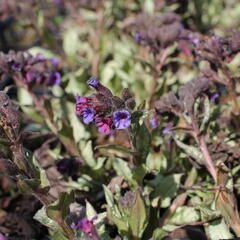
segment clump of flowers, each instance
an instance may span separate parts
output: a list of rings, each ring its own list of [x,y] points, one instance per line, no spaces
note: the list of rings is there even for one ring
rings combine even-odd
[[[128,128],[131,124],[131,112],[135,107],[135,101],[130,92],[127,88],[123,89],[121,98],[113,95],[111,91],[100,83],[96,77],[91,77],[87,82],[87,84],[95,89],[97,92],[88,97],[76,96],[76,114],[82,116],[84,124],[89,124],[93,122],[98,126],[98,131],[102,133],[109,134],[115,129],[124,129]]]
[[[46,59],[43,54],[40,53],[33,57],[31,54],[24,54],[23,52],[19,52],[15,53],[16,52],[10,50],[8,54],[0,53],[0,66],[1,78],[4,79],[7,77],[12,76],[17,82],[21,86],[26,86],[26,85],[30,88],[41,85],[42,86],[50,86],[59,85],[61,82],[61,77],[62,73],[59,67],[58,62],[56,58],[50,59]]]

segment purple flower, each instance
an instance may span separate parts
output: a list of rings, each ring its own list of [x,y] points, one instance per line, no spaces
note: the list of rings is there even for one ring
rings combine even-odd
[[[87,82],[87,84],[95,88],[97,88],[99,86],[99,82],[97,78],[95,77],[91,77]]]
[[[36,58],[39,62],[43,62],[47,60],[46,59],[43,53],[37,53]]]
[[[220,95],[218,94],[220,93],[213,93],[210,98],[210,101],[214,102]]]
[[[94,227],[93,221],[97,219],[99,217],[95,216],[90,220],[89,220],[86,218],[84,218],[80,219],[77,225],[72,225],[71,228],[75,230],[80,230],[84,232],[86,234],[90,235],[92,231],[92,230]]]
[[[131,114],[126,110],[119,110],[121,111],[117,111],[113,113],[114,124],[117,130],[118,129],[124,129],[129,127],[131,123]]]
[[[86,125],[87,124],[91,123],[94,119],[94,117],[96,113],[96,111],[92,108],[87,107],[87,109],[86,107],[83,111],[83,121]]]
[[[170,124],[168,125],[163,129],[162,133],[167,135],[172,136],[174,134],[172,130],[171,132],[172,124]]]
[[[158,117],[154,117],[154,118],[149,119],[149,124],[150,122],[151,128],[153,128],[154,129],[158,127],[159,122],[159,118]]]
[[[136,42],[139,44],[140,44],[142,40],[142,36],[139,30],[136,30],[134,37]]]
[[[50,60],[53,65],[55,65],[59,63],[59,59],[55,57],[53,58],[50,59]]]
[[[12,70],[17,71],[21,71],[22,68],[22,64],[18,62],[16,64],[15,62],[12,66]]]
[[[49,79],[49,84],[53,86],[55,85],[59,85],[61,81],[61,74],[58,72],[53,72],[55,73],[51,73]]]

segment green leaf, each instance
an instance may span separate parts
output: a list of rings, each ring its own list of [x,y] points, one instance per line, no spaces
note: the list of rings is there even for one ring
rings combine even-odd
[[[169,223],[176,224],[176,225],[180,225],[189,223],[199,221],[200,219],[200,215],[199,211],[198,211],[193,207],[181,206],[177,208],[177,209],[171,218],[170,217]]]
[[[133,174],[127,162],[119,158],[115,158],[113,162],[113,167],[117,174],[117,175],[122,177],[132,185],[137,185],[136,181],[133,178]]]
[[[46,172],[41,166],[35,157],[32,154],[32,162],[37,169],[38,169],[39,173],[39,178],[41,179],[39,179],[41,183],[41,187],[44,188],[50,188],[50,183],[46,174]]]
[[[76,53],[79,48],[80,44],[78,33],[79,32],[77,27],[73,27],[73,26],[69,28],[64,32],[63,39],[63,48],[66,55],[71,56],[69,57],[75,56]]]
[[[37,211],[33,218],[41,223],[54,231],[60,230],[59,229],[59,225],[53,220],[47,216],[46,211],[46,207],[44,206],[39,210]]]
[[[95,216],[97,216],[97,213],[91,204],[86,200],[86,215],[88,219],[91,219]]]
[[[169,234],[168,232],[163,230],[164,229],[158,228],[156,229],[155,229],[153,233],[152,240],[156,240],[165,239],[163,238]]]
[[[111,144],[107,144],[109,145],[99,145],[94,148],[97,149],[102,149],[100,148],[108,149],[112,149],[122,151],[127,153],[136,154],[138,153],[134,151],[131,149],[127,148],[117,145]]]
[[[155,4],[153,0],[144,0],[143,3],[144,11],[145,11],[150,14],[153,14],[155,6]]]
[[[121,219],[122,216],[114,200],[114,197],[111,191],[104,185],[103,185],[105,196],[106,201],[111,212],[113,216],[117,217],[117,218]]]
[[[205,230],[209,238],[209,239],[213,240],[226,239],[232,239],[233,237],[234,236],[230,233],[229,228],[225,223],[223,219],[221,219],[209,223],[209,224],[205,226]]]
[[[67,240],[69,239],[65,237],[62,232],[58,231],[56,232],[54,232],[51,238],[53,240]]]
[[[164,154],[160,154],[155,152],[150,152],[148,155],[148,156],[146,160],[146,168],[147,168],[149,172],[155,170],[159,172],[160,168],[162,171],[162,169],[166,168],[167,164],[167,159],[165,155]]]
[[[42,122],[43,120],[42,116],[38,114],[38,113],[34,107],[33,106],[33,102],[31,97],[29,93],[23,88],[17,88],[18,94],[18,98],[20,106],[24,113],[25,113],[32,118],[37,121],[38,121]]]
[[[142,185],[142,182],[147,172],[148,172],[146,168],[145,164],[140,164],[139,166],[132,169],[132,176],[133,174],[132,178],[139,184],[137,185]],[[134,184],[135,186],[135,183]]]
[[[61,192],[59,196],[59,199],[53,203],[48,206],[46,210],[47,216],[55,221],[60,215],[62,219],[66,219],[64,218],[69,214],[70,210],[69,209],[69,205],[74,202],[74,193],[72,192],[69,194],[65,192]]]
[[[86,164],[92,168],[94,168],[96,165],[97,164],[95,159],[93,155],[92,145],[92,141],[90,140],[86,142],[86,141],[83,140],[79,142],[80,146],[80,147],[82,154],[83,157],[86,162]]]
[[[144,122],[141,125],[137,124],[136,125],[134,131],[134,145],[138,153],[138,157],[137,161],[140,162],[145,162],[148,154],[149,152],[151,140],[151,136]]]
[[[105,196],[105,197],[107,204],[107,209],[108,215],[111,221],[113,221],[117,226],[119,232],[124,236],[129,236],[129,229],[128,222],[124,218],[118,208],[117,204],[115,203],[113,195],[111,191],[104,185],[103,185]]]
[[[34,56],[35,56],[39,53],[41,53],[47,58],[51,58],[56,57],[58,56],[51,51],[41,47],[36,46],[34,47],[33,47],[29,49],[28,48],[28,52]]]
[[[206,97],[204,101],[204,116],[202,122],[201,121],[200,131],[204,131],[210,118],[211,109],[210,108],[210,103],[208,97]]]
[[[81,174],[83,175],[76,180],[78,181],[73,181],[69,182],[68,186],[74,189],[76,189],[82,191],[88,191],[92,188],[94,188],[94,183],[93,185],[92,179],[89,175],[83,174]]]
[[[200,163],[198,164],[203,164],[204,158],[204,157],[201,151],[196,147],[187,145],[182,142],[175,136],[176,137],[173,137],[177,145],[185,151],[187,155],[191,156],[192,157],[198,162]]]
[[[104,192],[105,194],[105,198],[107,203],[109,207],[113,207],[114,205],[114,198],[112,192],[106,187],[108,186],[103,185]]]
[[[136,239],[141,239],[143,233],[147,225],[147,212],[145,204],[143,198],[142,198],[140,190],[137,190],[135,193],[135,197],[130,212],[129,224],[133,238]]]
[[[174,174],[170,176],[168,176],[158,175],[155,179],[148,182],[150,186],[152,186],[154,187],[154,191],[150,194],[151,199],[160,198],[161,200],[161,207],[165,208],[169,206],[171,202],[171,199],[176,195],[180,182],[180,181],[182,174]]]
[[[39,210],[38,210],[36,214],[35,214],[33,218],[38,221],[45,226],[49,228],[51,235],[52,233],[52,238],[50,239],[61,240],[67,240],[67,239],[64,235],[63,231],[62,230],[57,223],[57,222],[48,217],[46,213],[46,207],[44,206]]]

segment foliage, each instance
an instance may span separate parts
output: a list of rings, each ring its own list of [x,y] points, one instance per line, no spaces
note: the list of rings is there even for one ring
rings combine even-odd
[[[39,206],[31,216],[46,230],[45,238],[56,240],[75,239],[170,239],[192,239],[190,232],[196,233],[199,239],[225,239],[240,237],[239,196],[239,169],[240,120],[239,83],[240,31],[239,26],[240,3],[235,0],[224,1],[208,0],[178,1],[130,0],[126,5],[124,1],[98,0],[60,0],[30,1],[2,0],[0,24],[2,31],[0,36],[0,193],[3,200],[0,204],[0,215],[8,219],[7,199],[30,194],[37,199]],[[0,237],[23,238],[27,237],[15,232],[6,221],[1,221]],[[39,239],[37,231],[31,239]]]

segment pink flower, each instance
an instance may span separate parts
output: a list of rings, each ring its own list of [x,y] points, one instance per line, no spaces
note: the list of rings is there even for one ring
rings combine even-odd
[[[98,126],[98,132],[102,133],[109,134],[111,133],[111,129],[112,123],[113,123],[111,118],[109,117],[105,117],[107,118],[98,118],[96,119],[96,123]]]

